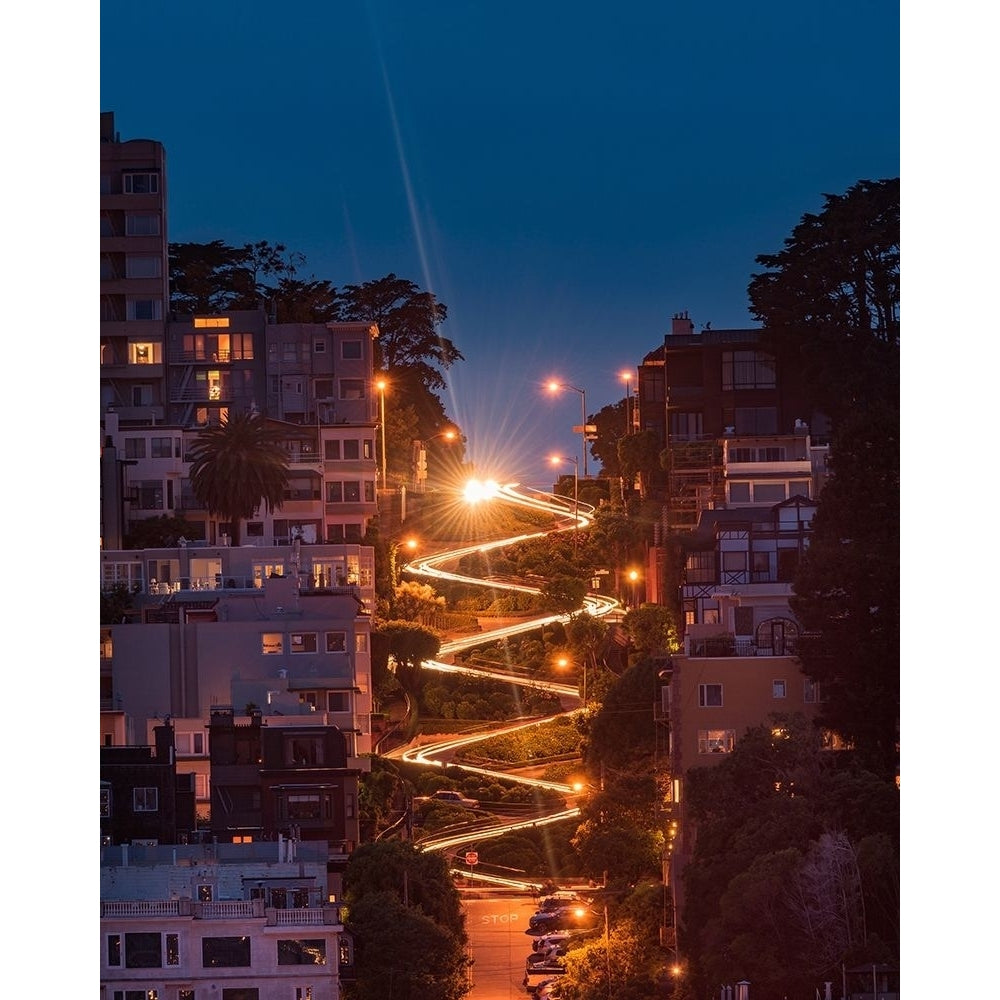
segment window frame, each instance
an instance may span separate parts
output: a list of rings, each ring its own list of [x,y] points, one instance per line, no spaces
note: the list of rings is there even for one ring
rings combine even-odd
[[[135,813],[150,813],[159,812],[158,797],[159,790],[157,786],[133,786],[132,791],[132,811]],[[151,806],[148,804],[152,802]]]
[[[698,702],[699,708],[724,708],[723,683],[702,683],[698,685]],[[714,700],[716,690],[717,688],[717,701]]]

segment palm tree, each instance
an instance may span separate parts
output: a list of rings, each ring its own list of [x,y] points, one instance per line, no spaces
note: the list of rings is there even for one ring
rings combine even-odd
[[[230,416],[225,423],[202,430],[193,446],[190,470],[191,485],[195,495],[208,511],[231,524],[233,545],[239,545],[240,520],[251,518],[263,500],[268,514],[281,507],[288,478],[288,455],[278,442],[282,434],[267,425],[263,417],[256,414],[243,413]]]

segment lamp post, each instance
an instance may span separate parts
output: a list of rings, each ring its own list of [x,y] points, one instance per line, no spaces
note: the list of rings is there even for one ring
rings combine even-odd
[[[627,576],[630,584],[630,606],[635,609],[636,603],[636,585],[640,574],[634,569],[633,569],[628,572]]]
[[[424,446],[437,439],[443,439],[449,443],[455,441],[459,433],[453,428],[449,428],[423,440],[419,439],[413,439],[414,487],[423,491],[427,478],[427,452]]]
[[[561,456],[552,456],[550,460],[553,465],[557,465],[561,463],[571,461],[574,465],[574,551],[576,551],[578,542],[579,514],[578,487],[578,474],[579,470],[578,461],[575,457],[569,458],[565,458]]]
[[[625,382],[625,399],[626,435],[631,435],[633,431],[633,425],[634,423],[632,415],[631,396],[631,389],[630,384],[631,376],[631,372],[622,372],[621,377]]]
[[[376,387],[379,391],[380,407],[381,453],[382,489],[387,488],[387,469],[386,446],[385,417],[385,391],[387,384],[385,380],[380,378],[376,382]]]
[[[581,701],[586,705],[587,697],[587,664],[585,659],[582,664],[582,678]],[[560,657],[556,662],[559,669],[565,669],[570,666],[570,662],[568,658],[564,657]]]
[[[582,418],[580,430],[582,438],[583,452],[583,472],[585,479],[588,476],[586,447],[587,437],[587,419],[586,394],[584,389],[568,384],[551,381],[548,387],[550,391],[556,392],[560,389],[569,389],[580,394],[581,398],[581,414]]]

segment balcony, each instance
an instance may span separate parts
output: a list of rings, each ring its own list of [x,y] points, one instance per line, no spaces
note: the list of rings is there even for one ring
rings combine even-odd
[[[265,926],[283,927],[304,926],[337,926],[341,923],[339,906],[324,906],[312,908],[297,908],[281,909],[265,906],[263,899],[202,902],[189,899],[166,900],[101,901],[101,919],[184,917],[204,920],[263,919]]]
[[[783,639],[780,649],[776,649],[773,645],[769,646],[760,645],[754,638],[738,638],[730,634],[721,633],[716,635],[700,637],[688,634],[684,640],[684,653],[693,658],[766,657],[795,654],[795,641],[791,638]]]

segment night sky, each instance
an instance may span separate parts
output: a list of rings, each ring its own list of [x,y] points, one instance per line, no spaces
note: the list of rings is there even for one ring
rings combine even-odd
[[[551,376],[584,390],[589,414],[625,396],[622,373],[659,345],[674,313],[687,310],[697,329],[753,326],[745,296],[757,254],[776,251],[804,213],[821,210],[823,193],[841,193],[858,180],[899,175],[899,10],[883,2],[716,4],[478,3],[310,2],[288,5],[288,19],[275,21],[273,4],[176,2],[152,6],[108,0],[101,7],[100,110],[114,112],[121,139],[156,138],[166,145],[168,170],[168,235],[171,241],[280,242],[307,257],[300,274],[345,286],[395,273],[434,293],[449,309],[442,331],[466,358],[448,371],[444,405],[468,437],[468,455],[482,474],[546,487],[554,478],[547,454],[580,455],[581,395],[570,391],[555,399],[542,388]],[[867,54],[864,73],[857,73],[858,25],[864,23]]]

